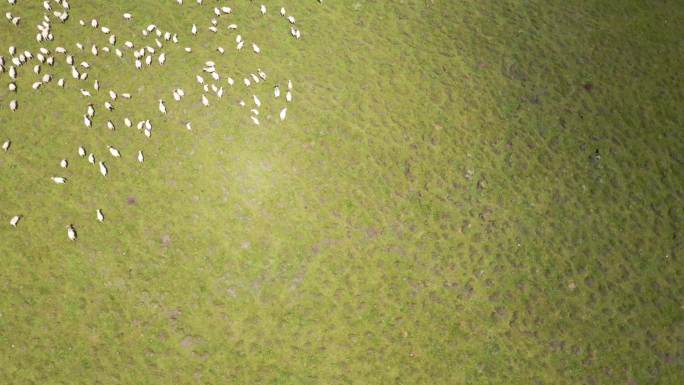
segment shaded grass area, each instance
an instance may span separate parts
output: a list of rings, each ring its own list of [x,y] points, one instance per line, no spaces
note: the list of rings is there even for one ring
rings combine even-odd
[[[296,43],[275,14],[280,4],[268,1],[269,17],[257,18],[257,7],[241,1],[232,6],[244,37],[259,41],[263,55],[235,54],[233,35],[202,32],[193,40],[188,32],[192,23],[207,24],[211,12],[208,6],[159,7],[156,1],[74,3],[71,22],[53,27],[59,44],[75,51],[75,41],[104,43],[104,38],[77,26],[77,19],[97,17],[116,32],[121,44],[150,22],[181,33],[181,45],[168,48],[168,65],[135,73],[130,58],[88,57],[93,67],[89,81],[135,95],[133,101],[116,103],[115,119],[156,117],[156,101],[162,94],[168,100],[169,116],[155,119],[154,135],[149,141],[134,129],[119,128],[86,130],[80,122],[86,103],[64,65],[51,71],[67,78],[67,92],[50,86],[33,93],[30,75],[18,78],[20,110],[9,113],[5,73],[0,79],[0,138],[12,138],[12,151],[0,155],[0,216],[26,215],[18,229],[0,227],[0,383],[366,383],[675,384],[684,372],[682,254],[684,148],[681,25],[684,9],[678,2],[608,2],[434,1],[293,2],[285,5],[305,37]],[[275,122],[280,105],[268,97],[258,128],[235,103],[252,95],[237,85],[209,109],[202,109],[193,76],[210,58],[237,80],[260,67],[269,72],[269,82],[257,91],[264,101],[274,83],[293,79],[296,91],[285,122]],[[0,22],[0,45],[36,50],[34,25],[41,16],[40,4],[25,2],[11,9],[27,21],[20,29]],[[75,154],[81,144],[104,159],[107,143],[124,152],[122,161],[109,160],[112,175],[105,181]],[[65,155],[72,161],[67,185],[57,186],[48,181]],[[189,95],[181,104],[171,103],[170,90],[182,86]],[[75,222],[81,238],[69,244],[63,226]],[[119,18],[128,9],[136,16],[131,26]],[[107,222],[95,222],[94,209],[103,208]],[[146,152],[145,165],[134,162],[138,148]],[[218,57],[215,46],[223,45],[229,53]],[[182,53],[182,46],[193,46],[193,55]],[[192,119],[193,132],[182,126]]]

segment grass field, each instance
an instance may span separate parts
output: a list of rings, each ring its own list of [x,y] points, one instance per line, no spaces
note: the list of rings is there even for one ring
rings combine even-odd
[[[52,23],[54,42],[36,43],[35,35],[44,10],[40,1],[19,0],[13,7],[3,0],[0,9],[23,17],[19,27],[0,19],[0,53],[9,61],[8,46],[30,51],[61,46],[91,65],[88,81],[73,80],[63,55],[54,55],[53,82],[33,91],[35,58],[19,69],[16,94],[8,90],[8,72],[0,74],[0,143],[10,138],[13,144],[0,157],[0,384],[680,384],[684,376],[684,7],[681,1],[365,0],[262,0],[269,12],[261,17],[258,2],[205,0],[203,7],[190,0],[181,6],[174,1],[72,0],[69,21]],[[88,46],[107,46],[107,36],[77,22],[94,18],[113,30],[120,48],[129,39],[138,47],[155,44],[139,32],[150,23],[179,34],[180,44],[166,44],[167,63],[135,71],[132,53],[90,55]],[[208,107],[200,103],[202,91],[194,79],[208,59],[237,82]],[[292,80],[294,99],[283,122],[277,116],[286,101],[273,98],[272,86]],[[263,100],[257,127],[237,102],[254,94]],[[75,151],[81,144],[111,169],[106,179]],[[123,118],[153,120],[152,138],[122,124]],[[216,4],[232,6],[233,14],[219,18],[219,33],[207,31]],[[102,108],[109,89],[133,94],[131,101],[117,99],[113,113]],[[235,33],[260,44],[262,54],[235,50]],[[303,39],[291,38],[287,21],[277,14],[282,5],[295,17]],[[266,82],[246,88],[241,79],[260,67],[269,74]],[[92,129],[81,123],[89,101],[97,108]],[[172,100],[171,89],[182,87],[188,95],[179,103]],[[122,150],[122,159],[109,157],[107,144]],[[66,225],[77,228],[78,240],[67,240]],[[169,113],[162,117],[156,106],[164,98]],[[69,178],[63,186],[49,180],[55,174]],[[11,216],[24,215],[16,228],[9,226]],[[138,149],[146,153],[143,165],[134,160]],[[103,224],[94,217],[98,207],[106,215]],[[79,95],[79,88],[91,89],[92,99]],[[118,126],[113,132],[104,126],[110,117]],[[20,102],[17,112],[7,108],[13,98]],[[63,90],[54,83],[60,76],[67,80]],[[238,23],[238,31],[227,31],[226,23]],[[96,78],[103,85],[98,93],[91,86]],[[61,158],[69,159],[69,169],[59,168]],[[121,13],[132,12],[133,20],[126,23]],[[190,32],[193,22],[201,29],[195,37]]]

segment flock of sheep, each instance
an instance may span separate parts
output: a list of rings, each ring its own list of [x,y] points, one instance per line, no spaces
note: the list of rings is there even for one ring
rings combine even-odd
[[[40,47],[38,52],[22,51],[13,46],[8,47],[9,58],[0,55],[0,79],[6,76],[9,80],[7,87],[9,96],[19,94],[16,80],[20,73],[33,64],[32,73],[39,78],[32,84],[33,91],[50,85],[53,79],[50,69],[62,61],[69,67],[75,85],[70,87],[64,78],[56,79],[57,87],[75,90],[85,98],[85,113],[82,118],[86,129],[93,128],[97,108],[92,101],[93,95],[100,92],[100,83],[96,78],[92,83],[88,80],[91,64],[86,60],[89,55],[95,56],[115,54],[119,58],[133,55],[135,69],[141,70],[154,64],[155,58],[159,66],[165,65],[167,58],[164,47],[169,44],[180,44],[179,32],[164,31],[154,24],[147,25],[141,32],[143,43],[138,43],[128,40],[119,45],[113,30],[101,24],[96,18],[89,21],[79,20],[81,28],[89,28],[102,34],[107,43],[100,46],[93,44],[88,48],[79,42],[75,43],[76,50],[72,51],[62,46],[52,48]],[[206,107],[211,106],[210,98],[220,100],[224,93],[224,84],[228,89],[237,83],[231,76],[224,76],[217,71],[215,62],[209,59],[195,76],[201,95],[201,104]],[[44,16],[37,26],[36,41],[49,47],[55,40],[51,27],[54,20],[60,23],[69,23],[70,4],[65,0],[45,0],[43,4]],[[78,156],[97,166],[101,175],[106,178],[110,170],[104,160],[97,161],[94,154],[80,145],[77,149]],[[229,6],[213,6],[213,16],[207,29],[213,33],[219,33],[218,18],[229,18],[233,11]],[[259,109],[263,103],[255,92],[249,101],[239,100],[239,107],[253,104],[249,109],[251,121],[259,126]],[[132,98],[132,94],[111,89],[107,93],[109,98],[102,106],[108,111],[114,111],[116,101]],[[259,68],[243,78],[244,87],[248,90],[254,85],[266,81],[269,76]],[[285,8],[280,8],[280,14],[288,26],[290,35],[297,40],[301,39],[301,33],[297,27],[295,17],[287,14]],[[227,34],[234,35],[235,49],[240,52],[247,42],[241,35],[237,24],[232,23],[223,29]],[[153,127],[151,117],[137,121],[135,126],[147,138],[151,138]],[[18,11],[6,13],[7,21],[18,28],[24,25]],[[179,87],[169,91],[175,102],[181,102],[186,92]],[[292,102],[293,81],[288,80],[284,98],[286,103]],[[67,238],[73,241],[78,237],[76,227],[72,224],[67,224]],[[158,112],[164,116],[167,112],[167,104],[162,96],[158,101]],[[10,111],[15,111],[22,107],[16,98],[11,98],[7,105]],[[120,158],[123,154],[113,146],[106,146],[111,158]],[[16,229],[24,215],[18,214],[11,217],[9,224]],[[53,176],[49,179],[56,184],[66,184],[69,178],[63,176]],[[4,153],[11,152],[12,141],[8,138],[3,141],[1,148]],[[105,117],[105,127],[114,131],[118,123]],[[104,212],[98,207],[95,211],[98,222],[105,222]],[[273,97],[278,100],[281,96],[280,86],[276,83],[273,88]],[[254,42],[250,42],[253,54],[261,54],[261,48]],[[134,23],[134,15],[128,12],[122,15],[126,22]],[[69,167],[69,160],[65,157],[58,162],[63,170]],[[145,159],[142,149],[136,153],[137,162],[143,163]],[[196,36],[200,27],[193,24],[189,32],[190,36]],[[125,116],[122,123],[130,129],[135,123]],[[282,107],[279,114],[280,120],[285,120],[288,107]],[[260,5],[257,14],[266,15],[268,11],[265,5]],[[216,50],[220,56],[227,51],[219,46]],[[185,127],[192,131],[192,122],[186,120]],[[13,6],[24,0],[7,0]],[[192,46],[185,46],[184,51],[191,54]],[[204,0],[194,0],[201,6]],[[175,0],[180,6],[184,0]],[[154,44],[148,44],[153,38]]]

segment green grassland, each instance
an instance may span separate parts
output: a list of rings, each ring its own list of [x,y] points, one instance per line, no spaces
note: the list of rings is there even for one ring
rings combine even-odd
[[[684,377],[684,36],[684,3],[679,1],[347,0],[263,0],[270,12],[259,16],[258,2],[176,1],[73,0],[70,21],[53,24],[54,46],[62,45],[92,65],[87,83],[73,80],[61,56],[48,72],[67,79],[65,90],[53,84],[32,91],[34,61],[21,68],[16,96],[7,90],[8,74],[0,74],[0,142],[11,138],[12,148],[0,156],[0,384],[678,384]],[[77,23],[95,17],[112,29],[120,41],[154,44],[139,33],[149,23],[180,34],[180,45],[166,45],[167,64],[135,71],[132,56],[79,54],[74,43],[107,45],[105,36]],[[0,48],[6,59],[8,45],[37,52],[36,27],[43,13],[41,2],[21,0],[13,7],[3,0],[0,9],[23,17],[19,28],[0,20]],[[203,108],[194,77],[207,59],[238,81],[221,100]],[[82,125],[87,100],[77,92],[98,78],[103,88],[92,98],[98,109],[92,130]],[[286,102],[272,98],[272,85],[292,79],[294,99],[283,122],[276,117]],[[245,39],[258,42],[263,54],[235,51],[234,34],[225,30],[226,19],[238,24]],[[257,127],[237,102],[256,91],[264,102]],[[105,179],[75,152],[80,144],[107,162],[111,174]],[[221,19],[218,35],[206,31],[215,4],[233,6],[233,15]],[[125,115],[136,121],[150,117],[155,127],[151,139],[120,123]],[[108,89],[132,93],[132,101],[118,100],[112,113],[101,108]],[[295,41],[277,10],[283,5],[295,18],[304,38]],[[266,83],[246,90],[241,78],[260,67],[269,74]],[[178,104],[171,99],[171,90],[182,86],[188,95]],[[105,151],[110,144],[120,149],[124,158],[115,161]],[[79,240],[69,242],[64,227],[73,222]],[[170,113],[162,117],[157,110],[157,99],[165,98]],[[25,215],[15,230],[7,222],[16,213]],[[64,186],[50,182],[53,174],[70,178]],[[109,115],[118,123],[115,132],[103,126]],[[104,224],[94,219],[97,207],[107,215]],[[6,105],[16,97],[21,107],[12,113]],[[65,156],[72,164],[65,171],[57,164]],[[141,148],[147,157],[142,165],[134,157]],[[126,10],[135,14],[131,23],[121,19]],[[193,22],[201,28],[196,38],[189,33]]]

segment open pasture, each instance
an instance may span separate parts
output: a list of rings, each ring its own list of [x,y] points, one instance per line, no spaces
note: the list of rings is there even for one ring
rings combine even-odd
[[[677,384],[684,378],[684,229],[684,66],[683,37],[684,3],[676,1],[364,0],[203,0],[84,0],[60,1],[0,0],[0,145],[0,384]]]

